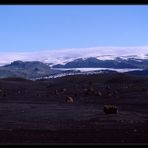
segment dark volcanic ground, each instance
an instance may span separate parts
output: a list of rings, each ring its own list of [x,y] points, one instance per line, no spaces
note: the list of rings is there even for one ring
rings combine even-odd
[[[139,77],[122,74],[100,74],[96,75],[82,75],[68,76],[54,79],[33,81],[17,78],[1,79],[0,82],[0,144],[7,144],[14,143],[19,144],[26,144],[31,143],[40,144],[76,143],[74,144],[81,143],[148,143],[148,77]],[[109,104],[117,105],[119,110],[118,114],[114,114],[108,115],[103,112],[103,106]],[[66,96],[71,96],[74,100],[73,104],[66,101]]]

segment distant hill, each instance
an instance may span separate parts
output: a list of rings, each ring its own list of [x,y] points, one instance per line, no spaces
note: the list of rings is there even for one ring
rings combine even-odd
[[[74,60],[65,64],[64,65],[60,64],[53,65],[53,68],[139,68],[143,69],[148,68],[148,59],[140,59],[130,58],[128,59],[116,58],[112,60],[100,60],[94,57],[90,57],[90,58],[83,59],[81,58]]]
[[[126,73],[128,74],[135,75],[148,76],[148,69],[146,69],[144,70],[138,71],[138,70],[127,72]]]
[[[54,68],[112,68],[121,69],[128,68],[141,69],[145,69],[139,71],[139,70],[127,72],[126,73],[134,75],[148,75],[148,59],[141,59],[129,58],[127,59],[117,58],[113,60],[100,60],[94,57],[90,57],[90,58],[83,59],[81,58],[74,60],[63,65],[59,64],[55,65],[52,66],[52,68],[47,64],[37,61],[31,61],[27,62],[19,61],[15,61],[11,63],[0,67],[0,78],[15,78],[19,77],[27,79],[32,79],[37,78],[48,77],[52,75],[55,75],[64,73],[67,75],[70,73],[78,73],[81,71],[70,70],[66,70],[66,69],[62,71],[57,69],[51,69]],[[105,73],[115,73],[115,71],[107,71],[109,70],[104,71],[100,70],[100,72]]]
[[[10,64],[3,66],[0,67],[0,78],[15,77],[28,78],[32,78],[48,76],[49,75],[59,73],[59,71],[58,70],[54,70],[50,69],[51,68],[47,65],[41,62],[36,61],[28,62],[19,61],[15,61]]]

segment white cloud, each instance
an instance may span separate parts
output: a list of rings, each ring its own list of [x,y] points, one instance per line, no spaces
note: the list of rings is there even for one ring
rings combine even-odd
[[[16,60],[29,61],[39,61],[53,63],[57,63],[55,64],[67,62],[75,59],[78,58],[96,57],[100,59],[111,59],[115,57],[122,56],[128,56],[135,55],[140,58],[145,58],[145,55],[148,54],[148,46],[127,47],[112,47],[106,46],[108,47],[99,47],[83,48],[79,48],[55,50],[44,51],[34,52],[0,52],[0,64],[4,64],[9,63]]]

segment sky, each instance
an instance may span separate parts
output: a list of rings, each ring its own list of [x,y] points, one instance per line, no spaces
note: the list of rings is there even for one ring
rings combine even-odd
[[[71,5],[33,5],[0,5],[0,52],[28,52],[41,51],[54,50],[82,48],[98,47],[113,46],[123,47],[130,46],[144,46],[148,45],[148,5],[143,6],[141,5],[129,5],[131,6],[125,5]]]

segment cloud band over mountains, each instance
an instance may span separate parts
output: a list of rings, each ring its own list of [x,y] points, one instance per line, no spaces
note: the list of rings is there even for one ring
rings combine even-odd
[[[53,50],[47,50],[35,52],[5,52],[0,51],[0,64],[3,65],[17,60],[28,61],[40,61],[50,63],[60,64],[71,61],[78,58],[96,57],[99,59],[112,59],[116,57],[120,57],[125,58],[123,57],[133,56],[140,59],[143,59],[148,57],[148,46],[122,47],[112,47],[106,46],[108,47],[100,47],[82,48],[63,49]]]

